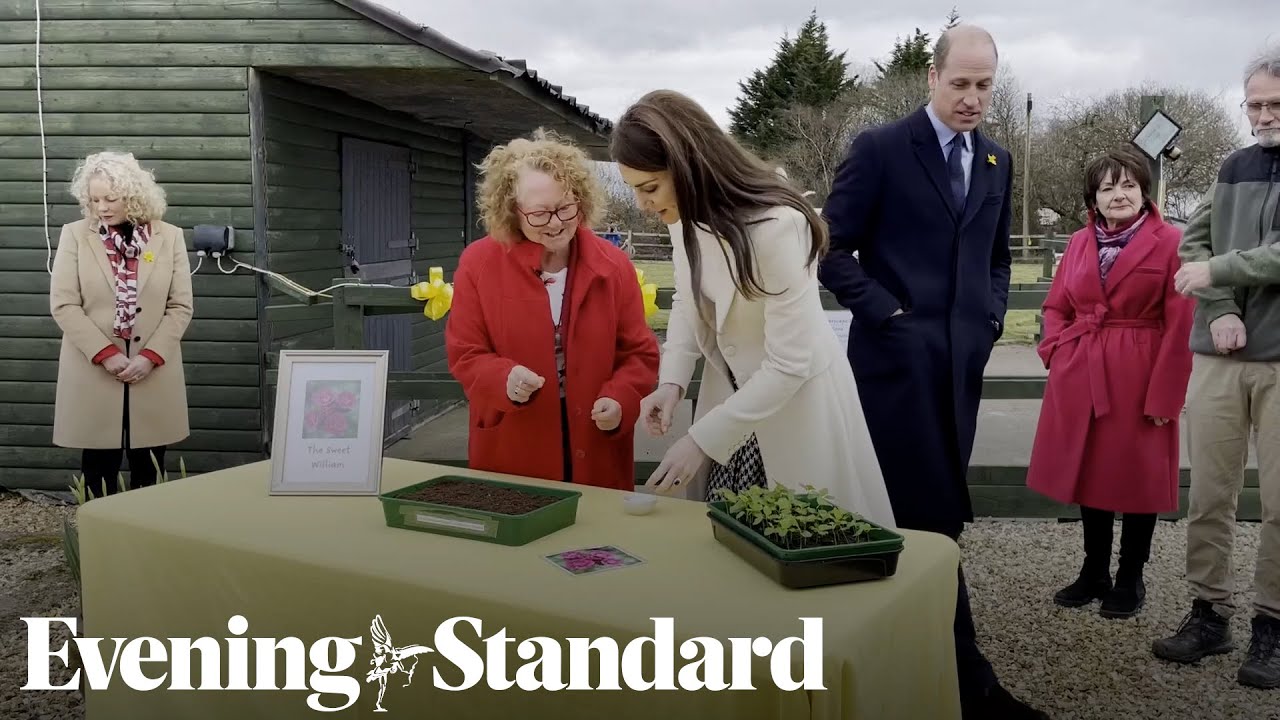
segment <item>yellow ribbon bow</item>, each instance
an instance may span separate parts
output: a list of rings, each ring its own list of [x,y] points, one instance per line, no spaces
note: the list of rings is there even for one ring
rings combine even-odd
[[[446,315],[451,307],[454,292],[453,284],[443,282],[443,267],[430,267],[429,272],[429,281],[416,283],[411,289],[412,298],[427,302],[423,312],[425,316],[437,321]]]
[[[644,282],[644,270],[636,268],[637,279],[642,293],[645,320],[650,318],[657,312],[658,308],[656,304],[657,290],[656,284]]]

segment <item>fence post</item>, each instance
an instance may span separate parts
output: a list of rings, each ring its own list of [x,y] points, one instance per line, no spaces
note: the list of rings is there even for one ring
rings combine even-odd
[[[1042,240],[1041,245],[1043,251],[1042,256],[1042,270],[1041,279],[1046,280],[1051,279],[1054,271],[1054,250],[1052,242],[1054,238],[1054,231],[1050,228]]]
[[[364,349],[364,314],[362,306],[353,306],[348,303],[345,296],[348,288],[344,286],[334,288],[332,297],[333,317],[334,349],[343,350],[359,350]]]

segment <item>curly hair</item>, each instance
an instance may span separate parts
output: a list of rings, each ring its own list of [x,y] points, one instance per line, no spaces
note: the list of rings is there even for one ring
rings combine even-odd
[[[96,217],[89,196],[88,185],[93,178],[100,177],[107,182],[113,193],[118,193],[125,201],[126,216],[132,222],[143,223],[162,219],[167,208],[166,193],[155,181],[153,173],[142,168],[132,153],[122,152],[100,152],[87,156],[76,170],[70,185],[70,192],[80,204],[84,217],[92,222]]]
[[[476,168],[481,172],[477,201],[486,231],[499,242],[513,243],[522,237],[519,215],[516,211],[516,189],[519,172],[524,169],[541,171],[563,184],[579,204],[579,221],[590,228],[598,223],[602,209],[602,191],[590,160],[584,151],[552,132],[539,128],[530,139],[522,138],[494,148]]]

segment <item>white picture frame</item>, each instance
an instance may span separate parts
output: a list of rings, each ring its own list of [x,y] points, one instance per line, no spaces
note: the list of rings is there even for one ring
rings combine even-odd
[[[271,453],[270,495],[376,495],[380,493],[389,352],[384,350],[282,350],[279,358]]]

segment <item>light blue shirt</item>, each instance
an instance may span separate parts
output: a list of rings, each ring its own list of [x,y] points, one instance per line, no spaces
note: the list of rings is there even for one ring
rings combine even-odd
[[[945,167],[949,150],[949,145],[957,133],[942,122],[935,113],[930,102],[926,107],[926,112],[939,140]],[[961,155],[961,161],[965,179],[965,192],[969,190],[974,152],[972,132],[964,132],[964,148]]]

